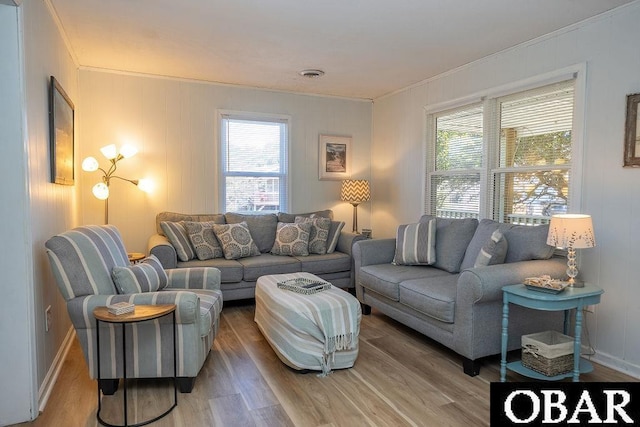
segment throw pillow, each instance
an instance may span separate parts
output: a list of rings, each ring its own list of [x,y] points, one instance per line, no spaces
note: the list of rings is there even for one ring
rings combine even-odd
[[[213,224],[214,232],[222,248],[225,259],[237,259],[261,254],[252,237],[246,222],[244,222],[233,224]]]
[[[215,258],[219,258],[224,256],[222,249],[217,239],[213,230],[213,225],[216,223],[212,221],[202,222],[185,221],[184,226],[188,234],[191,243],[199,260],[206,260]]]
[[[309,256],[309,241],[310,231],[312,224],[308,222],[303,222],[301,223],[278,223],[277,228],[275,241],[271,251],[272,254],[277,255],[300,256]]]
[[[500,230],[495,230],[486,244],[481,249],[474,264],[474,268],[477,267],[499,264],[503,263],[505,259],[508,247],[508,243],[504,236]]]
[[[322,255],[327,253],[327,241],[331,225],[331,220],[328,218],[317,217],[311,218],[299,216],[295,218],[295,223],[309,223],[311,226],[309,236],[308,252],[311,254],[318,254]]]
[[[327,244],[327,249],[326,253],[329,254],[334,252],[336,248],[341,233],[344,226],[345,226],[345,222],[341,221],[331,221],[331,225],[328,233]]]
[[[184,226],[184,221],[176,222],[163,221],[160,224],[163,231],[175,249],[179,260],[182,261],[188,261],[195,258],[196,254],[191,244],[186,230]]]
[[[398,265],[433,265],[436,261],[436,219],[425,222],[410,224],[400,225],[397,230],[395,255],[393,260],[393,264]]]
[[[128,267],[114,267],[112,271],[112,277],[116,286],[118,293],[122,294],[126,294],[146,292],[154,292],[166,287],[168,283],[168,278],[166,273],[157,257],[151,255],[138,263]]]

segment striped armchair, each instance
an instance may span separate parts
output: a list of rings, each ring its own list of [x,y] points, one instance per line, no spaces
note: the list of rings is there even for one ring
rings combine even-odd
[[[130,267],[126,251],[119,231],[113,225],[93,226],[78,227],[53,237],[45,243],[51,267],[58,286],[67,303],[68,312],[81,344],[91,377],[97,379],[96,334],[95,319],[92,314],[95,307],[103,306],[122,301],[138,304],[176,304],[177,366],[178,384],[181,392],[191,392],[197,375],[209,353],[218,330],[219,319],[223,301],[220,289],[220,271],[215,268],[191,268],[172,270],[159,270],[160,289],[156,291],[146,281],[157,281],[155,275],[143,274],[139,279],[143,286],[137,290],[148,289],[152,291],[119,294],[112,275],[113,267]],[[156,320],[127,325],[127,376],[133,378],[160,378],[173,376],[173,356],[171,315]],[[118,379],[123,377],[121,346],[122,341],[121,327],[100,322],[101,347],[101,378],[100,387],[105,394],[113,394],[118,388]]]

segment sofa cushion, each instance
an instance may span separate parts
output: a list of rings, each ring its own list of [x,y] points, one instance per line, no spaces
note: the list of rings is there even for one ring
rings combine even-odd
[[[474,268],[477,267],[501,264],[505,261],[508,246],[508,242],[500,230],[495,230],[492,234],[490,238],[481,249],[474,264]]]
[[[325,254],[327,251],[327,240],[331,226],[331,222],[330,218],[316,217],[311,218],[307,217],[297,216],[295,220],[296,223],[310,223],[311,225],[309,236],[308,250],[309,254]]]
[[[474,218],[465,218],[461,219],[447,218],[436,218],[436,260],[433,266],[451,273],[458,273],[467,248],[472,239],[478,224],[478,220]],[[425,215],[420,218],[420,222],[425,222],[435,217],[429,215]]]
[[[238,261],[243,267],[243,279],[246,281],[255,281],[261,276],[266,275],[290,273],[301,271],[300,262],[296,257],[284,257],[266,253],[258,257],[252,257],[239,259]]]
[[[277,226],[276,236],[274,244],[270,252],[275,255],[300,256],[305,256],[309,255],[308,247],[309,245],[310,232],[312,224],[310,223],[284,223],[280,222]]]
[[[370,290],[375,292],[395,301],[399,301],[399,284],[404,281],[413,279],[450,276],[450,274],[442,270],[427,266],[412,266],[394,265],[390,264],[374,264],[361,267],[359,273],[359,284]]]
[[[180,261],[188,261],[195,258],[196,256],[195,252],[192,246],[183,222],[176,222],[162,221],[160,224],[164,233],[176,251],[176,255]]]
[[[399,302],[421,313],[434,318],[443,322],[450,323],[454,323],[455,303],[457,290],[456,285],[459,274],[449,274],[444,276],[407,280],[400,283],[399,288]]]
[[[491,238],[492,233],[496,230],[500,230],[504,236],[505,231],[512,227],[512,225],[507,223],[501,223],[488,219],[483,219],[479,222],[472,239],[467,248],[460,270],[463,270],[469,268],[473,268],[481,249]]]
[[[334,253],[322,255],[314,254],[310,254],[309,256],[296,258],[301,262],[301,271],[308,272],[314,274],[324,274],[351,270],[352,259],[349,255],[341,252],[334,252]]]
[[[224,258],[215,258],[203,261],[195,259],[185,262],[177,262],[177,268],[206,267],[212,267],[220,269],[221,279],[221,283],[233,283],[243,281],[243,266],[236,260],[228,260]]]
[[[327,241],[327,249],[326,253],[329,254],[334,252],[337,246],[342,230],[345,226],[345,222],[341,221],[331,221],[331,225],[329,231]]]
[[[553,254],[555,248],[546,243],[549,227],[549,224],[544,225],[533,226],[517,225],[513,226],[503,233],[508,243],[508,248],[505,262],[508,263],[520,261],[543,259],[549,259]]]
[[[214,221],[197,222],[189,221],[184,221],[184,226],[188,234],[190,241],[198,259],[203,260],[222,257],[224,256],[222,249],[214,233],[213,228]]]
[[[160,224],[164,221],[173,222],[188,221],[201,222],[208,221],[212,221],[216,223],[225,223],[225,218],[223,214],[186,214],[171,212],[159,212],[156,217],[156,229],[158,234],[165,235]]]
[[[278,213],[278,222],[282,222],[291,223],[295,222],[295,217],[322,217],[326,218],[333,219],[333,214],[332,210],[321,210],[323,211],[318,211],[305,213],[293,214],[281,212]]]
[[[435,263],[436,259],[435,245],[436,243],[436,220],[432,219],[428,221],[412,224],[405,224],[398,226],[397,230],[395,254],[393,260],[393,264],[398,265],[430,265]]]
[[[148,292],[154,292],[166,287],[168,282],[168,278],[166,273],[157,257],[151,255],[141,261],[137,264],[126,267],[113,266],[112,275],[118,293],[125,294]]]
[[[264,253],[270,251],[274,245],[278,220],[277,214],[251,214],[229,213],[225,213],[225,217],[226,223],[233,224],[245,222],[250,232],[252,237],[260,252]]]
[[[236,224],[214,224],[213,228],[217,238],[220,243],[226,259],[237,259],[247,257],[261,255],[254,241],[247,225],[244,221]]]

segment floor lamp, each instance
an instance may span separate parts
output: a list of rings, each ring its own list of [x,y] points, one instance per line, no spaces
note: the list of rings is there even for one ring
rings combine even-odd
[[[351,203],[353,206],[353,232],[356,233],[358,228],[357,221],[357,206],[361,203],[370,200],[370,186],[368,180],[353,180],[349,179],[342,182],[341,193],[341,200]]]
[[[117,164],[120,160],[131,157],[137,153],[137,149],[130,145],[123,145],[118,153],[115,144],[111,144],[100,149],[101,153],[109,160],[111,164],[108,170],[99,167],[98,161],[93,157],[88,157],[83,160],[81,168],[85,171],[92,172],[100,170],[103,175],[100,182],[93,186],[92,192],[95,197],[105,202],[104,222],[108,225],[108,200],[110,192],[109,189],[111,179],[117,179],[135,184],[141,190],[145,192],[150,192],[152,187],[151,181],[147,179],[134,180],[121,177],[114,174],[117,168]]]

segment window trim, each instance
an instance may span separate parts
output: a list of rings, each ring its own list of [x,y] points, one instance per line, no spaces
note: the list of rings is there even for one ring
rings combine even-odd
[[[424,214],[431,214],[431,176],[435,170],[435,131],[436,115],[463,108],[491,99],[496,99],[567,80],[574,79],[574,103],[572,129],[572,159],[570,171],[572,189],[569,194],[569,204],[571,212],[582,212],[583,170],[585,116],[586,104],[586,81],[587,63],[583,62],[553,71],[491,88],[452,100],[429,104],[423,108],[425,136],[423,148],[425,159],[422,166],[424,174],[422,195]],[[481,196],[479,210],[479,218],[493,218],[494,211],[493,196],[493,187],[489,182],[493,170],[498,163],[499,149],[488,143],[489,138],[495,137],[495,132],[499,132],[498,123],[492,123],[490,119],[493,115],[488,111],[484,111],[484,122],[483,165],[480,172]],[[485,106],[497,107],[497,103],[486,103]]]
[[[292,117],[289,115],[219,109],[218,108],[217,113],[216,127],[217,125],[216,137],[218,160],[217,165],[218,169],[217,173],[218,179],[218,201],[219,211],[226,211],[226,193],[225,178],[228,176],[234,176],[235,173],[225,174],[225,164],[227,156],[224,149],[223,138],[224,127],[223,122],[224,119],[231,119],[251,121],[272,122],[284,123],[286,128],[285,142],[284,140],[285,149],[281,151],[281,163],[287,166],[281,185],[281,190],[285,190],[285,206],[280,206],[279,211],[289,212],[291,204],[291,166],[290,162],[291,156],[291,137]],[[242,176],[250,175],[263,176],[263,174],[257,173],[243,173]]]

